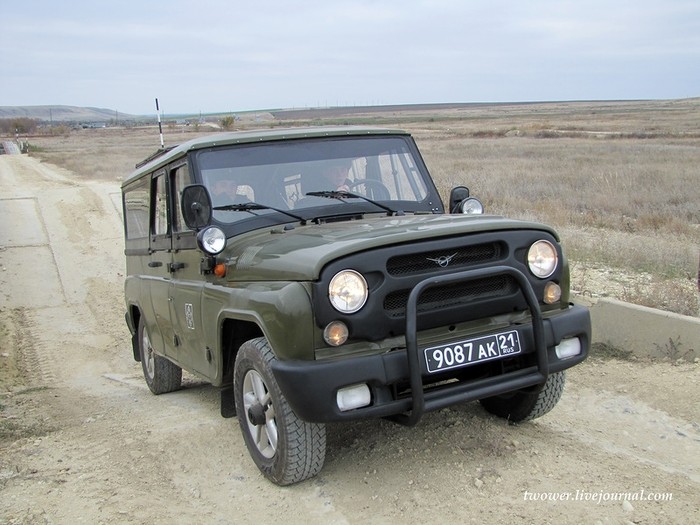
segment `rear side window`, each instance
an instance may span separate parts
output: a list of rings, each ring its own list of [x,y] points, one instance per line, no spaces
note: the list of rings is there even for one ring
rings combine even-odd
[[[130,240],[147,238],[149,234],[149,178],[144,178],[124,191],[124,202],[125,218],[126,238]]]
[[[159,174],[154,180],[154,228],[153,233],[156,235],[164,235],[168,233],[168,207],[167,202],[168,198],[166,182],[166,178],[164,174]]]
[[[174,230],[180,232],[189,231],[189,229],[185,223],[180,205],[183,191],[185,187],[191,184],[191,179],[187,165],[183,165],[174,170],[173,174],[174,198],[173,207],[175,211],[174,215],[175,217]]]

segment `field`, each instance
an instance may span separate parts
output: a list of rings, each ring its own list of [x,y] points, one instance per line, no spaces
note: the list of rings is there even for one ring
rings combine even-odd
[[[700,252],[700,98],[675,101],[602,102],[427,106],[380,108],[349,108],[242,114],[236,122],[237,129],[328,124],[356,124],[398,127],[412,131],[445,200],[453,185],[467,185],[485,204],[487,212],[551,223],[560,233],[571,262],[573,291],[592,297],[606,296],[687,315],[698,315],[697,275]],[[35,156],[82,176],[117,181],[129,173],[135,164],[159,147],[157,128],[109,128],[69,131],[59,136],[29,137]],[[165,144],[176,144],[200,134],[218,132],[217,125],[179,126],[165,122]]]

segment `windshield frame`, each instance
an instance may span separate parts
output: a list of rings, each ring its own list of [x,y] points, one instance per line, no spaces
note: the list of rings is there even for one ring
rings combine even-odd
[[[215,212],[211,222],[223,228],[228,236],[264,227],[275,226],[295,221],[295,216],[305,221],[321,222],[346,218],[361,218],[368,214],[388,214],[376,203],[401,213],[444,213],[444,206],[412,137],[406,134],[384,135],[312,137],[215,146],[189,151],[189,161],[196,183],[202,184],[213,192],[213,176],[221,177],[225,172],[237,177],[236,194],[224,196],[224,201],[216,202],[212,199]],[[294,172],[299,166],[309,170],[311,166],[351,159],[356,163],[350,167],[350,173],[364,167],[364,178],[377,177],[385,178],[387,170],[381,171],[376,160],[382,154],[392,160],[391,172],[393,179],[398,172],[404,178],[389,190],[393,194],[368,195],[355,199],[333,199],[307,196],[308,192],[336,190],[312,184],[305,187],[300,178],[308,175]],[[297,188],[296,202],[289,206],[289,194],[284,194],[281,199],[274,200],[272,194],[279,189],[281,183],[287,190],[290,179]],[[364,188],[354,187],[350,192],[371,192],[370,183]],[[260,207],[230,206],[244,202],[255,203]],[[362,159],[364,166],[356,160]]]

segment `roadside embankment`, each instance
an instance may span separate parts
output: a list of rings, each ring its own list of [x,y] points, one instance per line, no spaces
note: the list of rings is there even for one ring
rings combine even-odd
[[[680,359],[690,361],[700,358],[700,318],[687,316],[632,304],[612,299],[605,298],[589,304],[593,329],[593,343],[601,343],[633,354],[639,357],[666,358],[675,361]]]

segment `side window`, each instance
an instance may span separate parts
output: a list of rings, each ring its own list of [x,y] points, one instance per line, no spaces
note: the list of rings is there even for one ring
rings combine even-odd
[[[131,186],[124,191],[124,204],[125,220],[126,238],[130,240],[147,238],[149,231],[149,178],[144,178],[136,184]]]
[[[180,232],[189,231],[184,221],[180,204],[181,202],[182,193],[185,187],[191,184],[191,179],[187,165],[182,165],[174,170],[172,175],[173,179],[174,194],[173,195],[173,206],[176,211],[172,214],[175,218],[174,227],[175,231]]]
[[[156,235],[164,235],[168,233],[168,220],[167,197],[167,188],[165,174],[158,174],[154,180],[154,212],[153,233]]]

